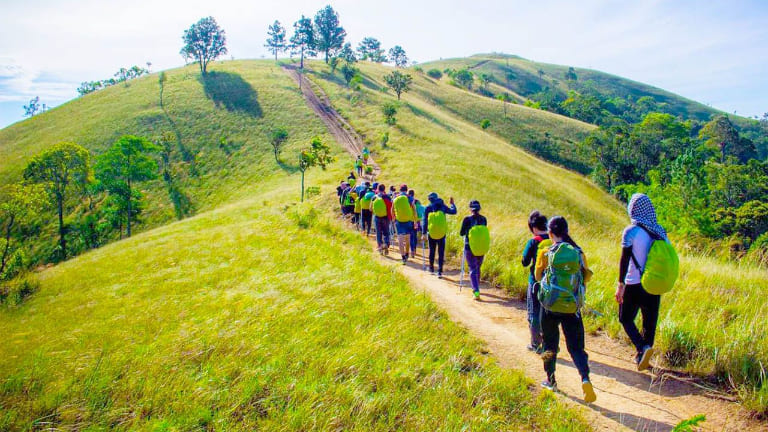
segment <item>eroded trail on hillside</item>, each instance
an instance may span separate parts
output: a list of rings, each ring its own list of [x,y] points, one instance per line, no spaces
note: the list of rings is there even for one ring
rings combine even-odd
[[[558,387],[563,400],[580,408],[596,430],[670,431],[680,422],[699,414],[708,416],[702,429],[715,431],[768,430],[768,425],[754,420],[736,403],[693,382],[656,368],[652,373],[638,373],[632,360],[634,354],[629,347],[605,336],[587,334],[586,341],[592,380],[599,399],[591,405],[583,404],[579,376],[562,341],[557,367]],[[464,326],[473,334],[483,340],[502,366],[521,370],[537,383],[545,377],[539,356],[526,350],[529,337],[525,304],[510,298],[501,290],[486,286],[481,287],[482,300],[477,302],[472,299],[471,290],[466,288],[459,292],[459,271],[447,271],[443,280],[422,270],[422,251],[418,250],[419,255],[403,266],[397,256],[379,258],[408,278],[417,292],[427,295],[447,313],[452,320]],[[302,89],[308,103],[328,126],[334,137],[355,157],[362,148],[362,139],[331,106],[326,96],[318,97],[305,79]],[[286,68],[286,72],[298,80],[296,69]],[[370,237],[371,245],[375,250],[375,240]],[[381,173],[377,165],[375,174]]]

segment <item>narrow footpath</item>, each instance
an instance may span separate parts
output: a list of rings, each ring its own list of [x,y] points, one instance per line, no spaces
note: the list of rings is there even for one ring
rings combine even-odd
[[[650,372],[637,372],[632,361],[634,353],[628,346],[605,336],[586,334],[586,345],[590,363],[592,381],[599,399],[593,404],[583,404],[579,375],[562,343],[557,366],[558,390],[562,400],[580,409],[595,430],[606,431],[628,430],[639,431],[671,431],[679,422],[704,413],[707,417],[702,430],[721,431],[768,431],[768,424],[751,419],[748,413],[732,398],[700,384],[693,379],[670,371],[655,368]],[[415,290],[428,296],[446,312],[451,319],[464,327],[483,341],[502,367],[521,370],[537,384],[544,378],[542,363],[538,355],[525,350],[529,339],[525,303],[510,298],[503,290],[482,285],[480,302],[474,301],[465,276],[465,289],[459,290],[459,271],[448,269],[443,280],[422,270],[423,250],[419,249],[414,257],[404,266],[398,258],[399,254],[378,258],[400,271],[410,281]],[[332,107],[324,94],[316,94],[317,89],[305,77],[301,77],[303,93],[309,106],[321,117],[337,141],[355,158],[362,150],[362,139],[354,130]],[[300,77],[295,68],[284,68],[297,82]],[[375,250],[375,237],[368,239]],[[375,175],[380,173],[380,167],[376,166]]]

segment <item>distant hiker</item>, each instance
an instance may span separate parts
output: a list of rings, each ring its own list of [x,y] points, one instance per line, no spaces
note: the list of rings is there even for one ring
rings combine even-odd
[[[355,166],[357,173],[358,177],[361,177],[363,173],[363,163],[362,158],[359,154],[355,162]]]
[[[421,231],[421,219],[423,216],[424,208],[421,204],[418,199],[415,198],[415,191],[412,189],[408,191],[408,195],[411,200],[414,212],[413,218],[414,224],[414,228],[411,233],[411,240],[410,242],[411,250],[414,254],[418,247],[418,238]]]
[[[427,196],[430,203],[425,209],[422,221],[422,233],[428,236],[429,250],[429,265],[430,273],[434,273],[435,250],[438,254],[438,277],[442,277],[444,260],[447,225],[446,215],[455,215],[457,212],[453,197],[450,197],[450,207],[446,206],[437,193],[433,192]]]
[[[467,262],[472,289],[475,300],[480,300],[480,295],[479,289],[480,281],[480,269],[485,255],[488,251],[490,240],[487,224],[487,219],[480,214],[481,205],[476,199],[469,203],[470,215],[464,218],[460,230],[460,235],[465,237],[464,255]]]
[[[343,192],[345,183],[347,183],[343,180],[342,180],[339,185],[336,189],[337,193],[337,197],[338,196],[340,200],[340,198]]]
[[[344,190],[340,199],[340,201],[342,208],[342,214],[345,216],[354,214],[354,201],[353,190],[349,184],[345,183]]]
[[[372,213],[371,206],[372,202],[375,197],[375,193],[371,190],[367,190],[361,199],[361,209],[362,227],[362,231],[365,232],[366,236],[370,235],[372,220]]]
[[[677,256],[670,244],[665,229],[658,224],[654,207],[647,195],[635,193],[631,198],[628,205],[628,213],[632,223],[623,230],[621,243],[622,251],[619,268],[619,280],[615,296],[619,306],[619,320],[637,351],[635,360],[638,372],[648,369],[654,352],[654,343],[660,304],[661,294],[671,289],[671,285],[677,277],[678,265]],[[659,288],[653,283],[657,281],[647,279],[650,269],[658,273],[673,265],[674,276],[667,288]],[[642,312],[642,335],[638,330],[635,321],[638,312]],[[655,253],[660,249],[668,254],[660,256]]]
[[[530,266],[530,271],[527,292],[527,315],[531,337],[531,341],[526,349],[540,353],[542,342],[540,320],[540,304],[537,297],[538,293],[539,285],[535,277],[536,260],[537,254],[539,248],[547,248],[552,244],[547,233],[547,218],[536,209],[529,215],[528,222],[528,227],[534,237],[527,242],[522,254],[522,264],[524,268]]]
[[[361,205],[361,201],[358,193],[357,192],[357,188],[350,192],[354,200],[354,207],[352,219],[352,223],[359,227],[361,218],[361,212],[362,210]]]
[[[408,195],[408,189],[407,185],[403,184],[399,188],[400,192],[394,199],[392,203],[399,250],[401,255],[402,263],[406,264],[413,249],[411,247],[411,234],[414,229],[414,224],[413,219],[414,211],[411,198]]]
[[[391,212],[392,202],[390,198],[386,193],[386,187],[382,184],[378,184],[378,192],[372,202],[371,206],[374,216],[374,221],[376,229],[376,233],[378,250],[381,254],[387,255],[389,251],[390,237],[390,221],[389,216]]]
[[[370,152],[368,148],[366,147],[364,147],[362,151],[362,155],[363,161],[366,165],[368,163],[369,155],[370,157]]]
[[[351,180],[355,181],[356,177],[354,173],[355,172],[350,172],[348,177],[347,180],[349,182]],[[350,184],[353,184],[355,182],[350,182]]]
[[[553,244],[547,248],[539,248],[535,271],[536,278],[541,284],[538,295],[541,303],[541,324],[543,336],[543,349],[542,358],[547,379],[542,382],[542,387],[556,391],[555,369],[560,337],[558,326],[562,327],[568,351],[582,379],[582,388],[585,402],[590,403],[596,401],[596,396],[589,375],[588,356],[585,350],[585,336],[583,323],[580,311],[584,303],[585,283],[591,278],[592,273],[587,266],[586,258],[581,250],[569,235],[567,221],[561,216],[554,216],[548,223],[549,236]]]

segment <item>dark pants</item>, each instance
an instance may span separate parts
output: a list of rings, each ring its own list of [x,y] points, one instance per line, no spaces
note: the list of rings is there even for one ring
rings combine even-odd
[[[375,217],[374,219],[376,230],[377,243],[380,248],[385,246],[388,247],[390,240],[390,220],[386,217]]]
[[[533,276],[530,276],[527,292],[527,315],[531,337],[531,345],[536,346],[541,345],[542,342],[541,337],[541,325],[540,321],[541,309],[540,303],[537,297],[538,285]]]
[[[420,231],[417,229],[415,229],[411,231],[410,243],[412,254],[413,255],[415,255],[415,251],[417,250],[418,246],[418,236],[420,235]]]
[[[438,240],[432,239],[430,236],[428,240],[429,246],[429,261],[430,271],[434,271],[435,252],[437,248],[438,254],[438,271],[442,274],[444,260],[446,240],[445,237]]]
[[[661,296],[647,293],[640,283],[639,284],[626,285],[623,301],[619,308],[619,319],[629,337],[640,354],[645,346],[653,346],[654,342],[659,311]],[[639,311],[642,312],[642,335],[639,331],[635,323],[635,319]]]
[[[372,211],[363,209],[361,213],[362,221],[362,229],[367,232],[365,234],[369,235],[371,230],[372,216]]]
[[[472,288],[473,292],[479,292],[480,280],[480,269],[484,259],[484,256],[477,256],[473,255],[468,245],[466,245],[464,253],[465,253],[466,261],[469,271],[469,275]]]
[[[559,326],[561,326],[566,342],[567,349],[571,356],[574,364],[581,375],[582,379],[587,379],[589,375],[588,356],[584,349],[585,345],[585,335],[583,323],[580,314],[564,314],[549,311],[541,307],[541,324],[543,335],[543,350],[544,368],[547,375],[550,380],[554,380],[556,361],[560,338]]]

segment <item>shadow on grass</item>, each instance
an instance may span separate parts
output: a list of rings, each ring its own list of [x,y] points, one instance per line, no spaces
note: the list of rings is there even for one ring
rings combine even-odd
[[[239,75],[230,72],[212,71],[201,77],[200,79],[203,85],[206,96],[212,100],[217,107],[223,106],[227,111],[244,113],[255,117],[262,117],[262,111],[258,102],[257,91]]]
[[[298,166],[285,163],[280,159],[278,159],[277,163],[280,168],[284,171],[289,174],[293,174],[299,171]]]
[[[441,127],[450,133],[456,131],[452,127],[426,111],[406,103],[405,106],[414,114],[419,117],[426,119],[435,124]]]

